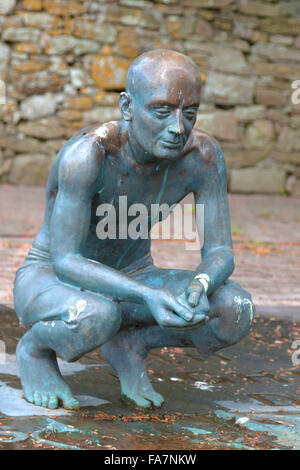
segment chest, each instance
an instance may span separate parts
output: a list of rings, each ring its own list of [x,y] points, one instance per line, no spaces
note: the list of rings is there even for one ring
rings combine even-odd
[[[112,204],[117,210],[126,198],[127,207],[131,206],[135,204],[142,204],[148,209],[154,204],[166,204],[170,206],[178,202],[187,194],[192,191],[192,182],[193,178],[188,168],[181,162],[177,164],[164,165],[161,169],[158,165],[158,170],[150,174],[139,172],[135,172],[112,163],[108,164],[102,173],[98,191],[93,200],[93,206],[97,206],[100,204]]]

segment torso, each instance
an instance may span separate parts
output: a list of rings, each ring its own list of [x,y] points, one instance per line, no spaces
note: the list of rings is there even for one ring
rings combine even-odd
[[[143,203],[151,215],[151,204],[166,204],[170,207],[181,200],[188,194],[193,191],[198,184],[199,174],[203,174],[210,165],[213,155],[200,155],[210,137],[198,131],[189,139],[181,157],[174,161],[158,161],[149,171],[134,164],[129,155],[127,141],[120,133],[119,123],[115,122],[101,126],[85,129],[71,139],[58,154],[52,168],[47,184],[45,216],[43,226],[35,238],[33,246],[45,251],[49,251],[50,221],[58,189],[58,173],[65,147],[83,136],[101,140],[101,144],[105,149],[105,157],[99,169],[99,176],[97,182],[97,188],[91,202],[91,218],[88,236],[82,249],[82,255],[110,266],[119,269],[132,263],[150,253],[150,238],[133,240],[131,238],[123,239],[118,239],[119,217],[119,196],[127,196],[127,208],[136,203]],[[116,208],[117,224],[117,239],[100,240],[97,236],[96,231],[97,225],[101,219],[96,213],[98,206],[104,203],[112,204]],[[148,219],[148,231],[150,231],[155,221]],[[128,224],[134,217],[128,217]]]

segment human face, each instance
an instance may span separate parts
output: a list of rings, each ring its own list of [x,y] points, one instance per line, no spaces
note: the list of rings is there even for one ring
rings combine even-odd
[[[196,121],[198,107],[200,100],[200,81],[196,75],[195,71],[186,71],[181,68],[177,68],[163,73],[159,76],[157,72],[152,75],[150,79],[142,80],[138,90],[133,98],[132,107],[132,114],[131,129],[134,137],[145,152],[157,159],[173,159],[179,157]]]

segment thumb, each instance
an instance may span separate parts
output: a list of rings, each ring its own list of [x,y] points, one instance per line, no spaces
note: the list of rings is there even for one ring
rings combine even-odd
[[[201,293],[201,291],[195,291],[190,294],[189,294],[188,298],[188,302],[190,306],[195,307],[198,305],[200,299]]]

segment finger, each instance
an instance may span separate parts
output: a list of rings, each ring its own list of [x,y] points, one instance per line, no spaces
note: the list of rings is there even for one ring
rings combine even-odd
[[[200,314],[195,315],[193,319],[189,324],[189,326],[193,327],[199,324],[207,321],[208,320],[208,316],[207,315],[203,313],[198,313]]]
[[[164,318],[163,327],[166,328],[175,328],[186,329],[190,329],[194,328],[206,321],[207,319],[206,315],[202,314],[195,315],[192,320],[193,321],[187,322],[181,318],[173,314],[168,315],[170,316]]]
[[[170,311],[171,310],[160,309],[162,310],[156,310],[156,320],[159,325],[163,328],[174,327],[181,328],[188,325],[189,323]]]
[[[203,285],[198,283],[193,283],[187,287],[186,292],[187,298],[191,293],[195,292],[199,292],[200,294],[201,295],[204,289]]]
[[[192,320],[193,316],[193,313],[183,306],[177,302],[172,302],[171,307],[175,314],[182,318],[186,321],[188,322]]]
[[[164,328],[186,328],[186,327],[191,324],[185,320],[177,315],[170,312],[167,316],[165,316],[163,323],[164,324]]]
[[[194,291],[189,295],[188,300],[189,305],[193,306],[191,307],[196,307],[198,304],[200,299],[201,293],[198,291]]]

